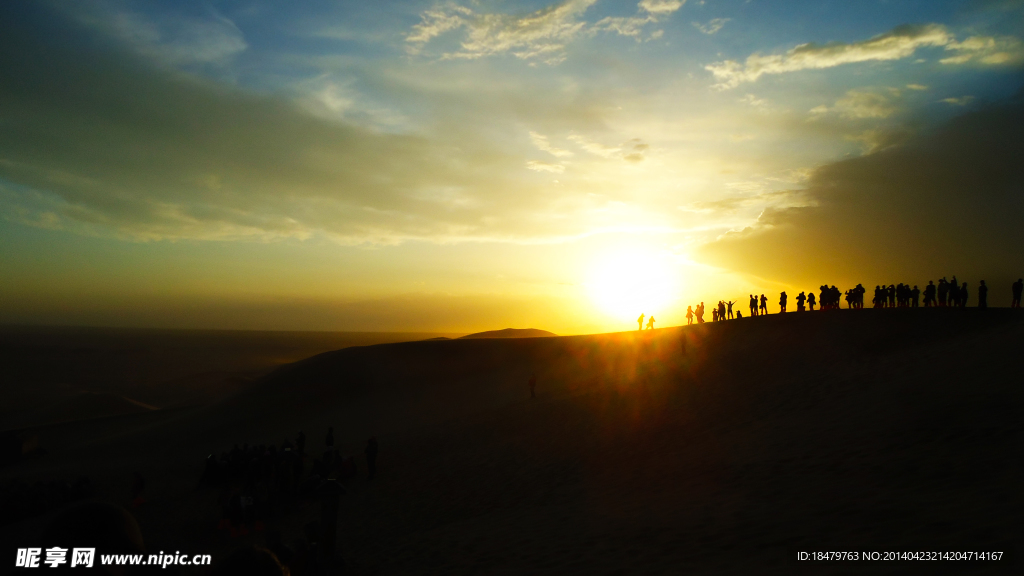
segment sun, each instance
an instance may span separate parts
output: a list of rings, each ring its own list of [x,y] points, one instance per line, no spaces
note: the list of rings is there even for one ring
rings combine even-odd
[[[590,296],[596,306],[609,317],[633,320],[641,314],[652,315],[662,314],[678,298],[680,282],[671,256],[654,250],[636,249],[619,249],[599,256],[594,261],[587,284]]]

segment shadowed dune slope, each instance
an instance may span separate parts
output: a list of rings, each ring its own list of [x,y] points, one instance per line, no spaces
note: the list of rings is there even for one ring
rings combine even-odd
[[[341,547],[353,574],[563,574],[624,573],[791,574],[810,569],[793,561],[798,550],[1005,550],[1010,556],[1021,547],[1024,504],[1018,481],[1024,474],[1024,392],[1020,383],[1019,348],[1024,339],[1024,315],[1008,310],[934,310],[916,309],[794,313],[678,328],[568,337],[424,341],[346,348],[282,367],[225,402],[156,423],[133,417],[99,435],[72,434],[74,423],[40,432],[40,443],[56,446],[51,454],[2,472],[27,475],[68,469],[87,473],[114,495],[134,468],[155,479],[149,506],[138,514],[151,546],[222,553],[237,543],[217,539],[217,511],[203,506],[194,487],[205,453],[229,449],[234,442],[275,442],[304,428],[312,454],[322,450],[325,427],[332,425],[343,453],[358,454],[368,435],[378,436],[381,447],[377,479],[352,483],[342,505]],[[860,573],[869,566],[818,565],[810,573]],[[313,510],[280,526],[289,539],[317,513]],[[971,565],[971,573],[1013,573],[1014,564]],[[527,380],[538,374],[538,399],[530,401]]]

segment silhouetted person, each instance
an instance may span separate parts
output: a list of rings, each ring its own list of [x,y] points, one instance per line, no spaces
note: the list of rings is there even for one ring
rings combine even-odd
[[[691,306],[688,306],[686,315],[687,321],[687,325],[691,325],[693,323],[694,315],[693,311]]]
[[[730,301],[726,303],[727,309],[727,318],[731,319],[734,318],[732,306],[737,302],[735,301]]]
[[[719,315],[718,308],[717,306],[712,309],[712,321],[716,323],[719,319]]]
[[[944,277],[939,280],[937,291],[938,291],[938,302],[939,306],[944,307],[946,306],[949,289],[949,284],[945,277]]]
[[[934,307],[936,304],[936,287],[934,283],[930,280],[924,291],[924,307]]]
[[[368,470],[368,480],[371,480],[375,476],[376,466],[376,462],[378,451],[378,445],[376,437],[371,437],[368,441],[364,451],[366,457]]]
[[[919,300],[921,291],[916,284],[911,291],[912,307],[919,307]]]
[[[645,316],[645,314],[641,314],[637,319],[638,323],[638,330],[643,330],[643,323]]]
[[[647,329],[652,330],[654,327],[655,319],[653,315],[648,318]]]
[[[1013,300],[1011,304],[1011,308],[1020,308],[1020,304],[1022,295],[1022,292],[1024,292],[1024,279],[1018,279],[1012,286]]]
[[[810,292],[807,296],[807,301],[809,309],[809,311],[814,311],[815,301],[815,296],[813,292]]]
[[[960,307],[962,308],[966,307],[969,295],[968,290],[968,286],[966,282],[964,282],[961,287],[959,291]]]
[[[780,299],[779,303],[781,308],[780,313],[784,313],[786,312],[788,296],[784,290],[780,295]]]
[[[697,323],[704,323],[703,315],[705,310],[704,302],[701,302],[698,306],[696,310]]]
[[[333,427],[329,427],[329,429],[325,439],[325,445],[329,448],[333,448],[334,444],[334,438]]]
[[[137,471],[133,473],[132,486],[132,499],[131,503],[133,507],[137,507],[146,502],[142,494],[146,485],[146,479]]]
[[[749,297],[749,304],[750,314],[752,317],[757,315],[758,304],[758,300],[752,293]]]
[[[724,301],[719,301],[718,306],[718,319],[723,322],[726,318],[726,309]]]
[[[765,295],[761,293],[760,300],[760,307],[759,314],[767,314],[767,299]]]
[[[984,280],[982,280],[978,289],[978,308],[987,308],[987,292],[988,290]]]
[[[320,500],[321,510],[319,526],[320,531],[319,538],[317,542],[319,559],[327,566],[335,563],[335,551],[337,540],[338,513],[340,504],[340,497],[345,493],[345,489],[335,480],[329,479],[318,488],[318,495]],[[337,570],[323,570],[328,574],[337,573]]]
[[[536,374],[532,374],[529,380],[530,398],[533,399],[535,398],[535,391],[537,380]]]
[[[736,319],[742,319],[742,312],[738,310],[736,312]]]
[[[805,311],[805,305],[806,297],[804,292],[800,292],[796,298],[797,306],[797,311]]]
[[[247,545],[233,551],[223,559],[216,562],[213,568],[213,576],[289,576],[289,571],[281,563],[275,554],[269,550],[251,545]]]

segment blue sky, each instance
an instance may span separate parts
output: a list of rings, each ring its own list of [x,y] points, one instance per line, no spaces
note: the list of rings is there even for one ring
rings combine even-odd
[[[759,268],[732,241],[740,234],[770,233],[769,216],[825,206],[816,176],[834,163],[901,153],[959,117],[982,114],[1019,94],[1024,62],[1024,2],[741,2],[680,0],[524,2],[109,2],[13,2],[6,4],[0,116],[0,199],[7,307],[0,321],[102,324],[106,322],[213,327],[476,330],[486,322],[534,323],[566,332],[613,328],[636,307],[660,307],[666,320],[680,316],[687,303],[724,293],[773,290],[827,274],[852,283],[889,267],[832,269],[820,262]],[[612,297],[593,284],[625,260],[661,269],[657,291],[626,284]],[[400,300],[410,321],[382,323],[337,307],[385,308]],[[450,322],[424,313],[439,298],[451,300]],[[294,315],[257,313],[277,301],[305,310]],[[194,315],[159,311],[202,301]],[[117,310],[128,300],[147,311],[144,317]],[[209,314],[219,306],[249,312]],[[60,264],[68,253],[76,254],[74,267]]]

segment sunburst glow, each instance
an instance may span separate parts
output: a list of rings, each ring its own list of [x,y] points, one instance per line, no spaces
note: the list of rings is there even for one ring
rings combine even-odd
[[[681,284],[677,269],[669,254],[637,248],[620,250],[598,257],[593,264],[588,285],[589,294],[602,313],[614,318],[631,319],[641,314],[652,315],[664,314],[667,308],[678,298]]]

